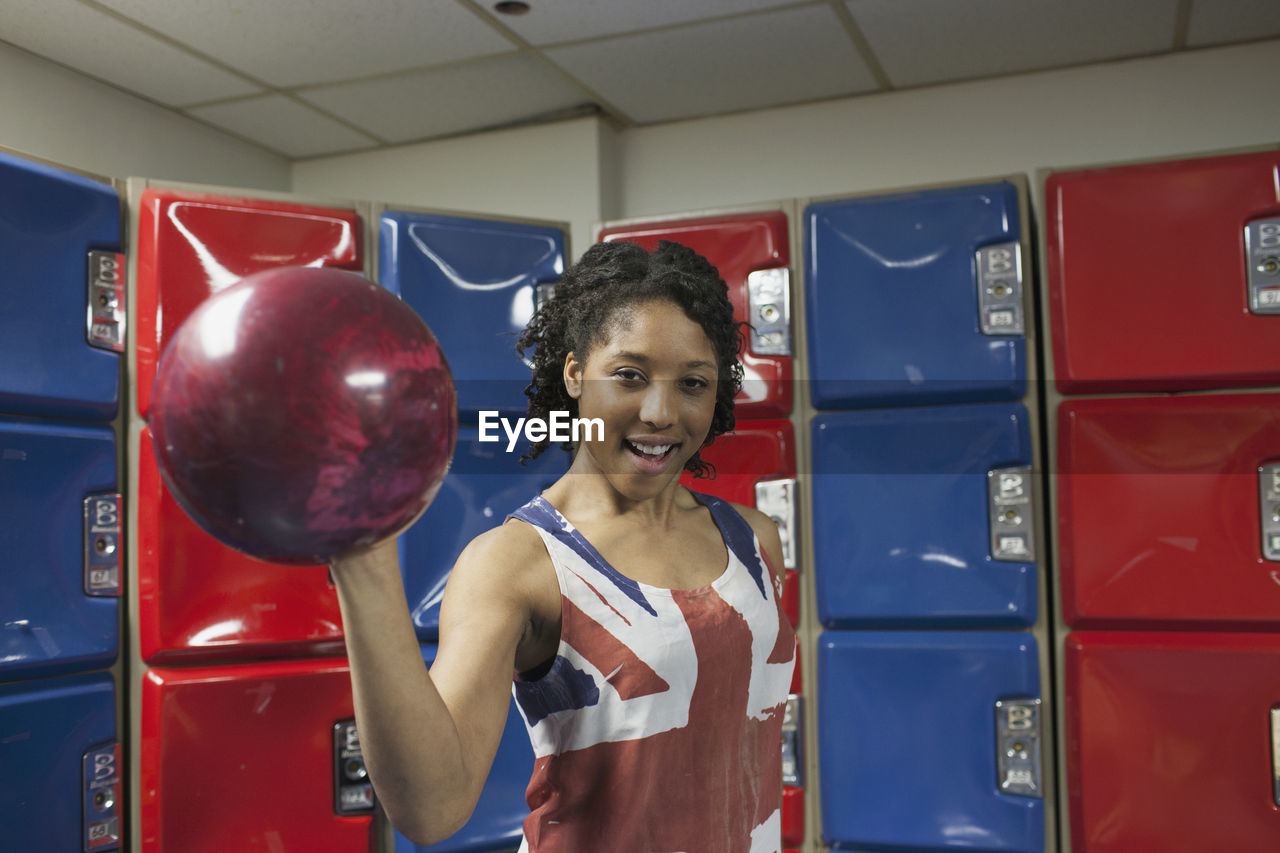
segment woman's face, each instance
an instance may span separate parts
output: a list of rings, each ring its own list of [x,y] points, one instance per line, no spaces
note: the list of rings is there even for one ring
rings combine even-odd
[[[594,346],[583,365],[572,352],[566,359],[564,377],[569,394],[578,400],[579,418],[600,418],[604,423],[603,439],[583,441],[574,465],[583,473],[603,473],[620,493],[631,499],[651,498],[679,477],[687,461],[704,445],[714,417],[718,375],[716,352],[704,330],[671,301],[655,300],[624,307],[611,316],[604,340]]]

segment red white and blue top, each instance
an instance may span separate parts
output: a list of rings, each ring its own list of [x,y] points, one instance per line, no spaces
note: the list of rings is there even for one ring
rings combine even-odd
[[[536,761],[526,797],[532,813],[525,819],[522,850],[531,853],[778,853],[781,833],[781,728],[796,655],[796,636],[781,607],[781,577],[771,569],[749,523],[728,503],[712,496],[694,495],[710,510],[728,550],[728,566],[712,584],[692,590],[670,590],[630,580],[609,565],[590,543],[546,500],[538,496],[512,515],[536,527],[554,564],[561,592],[561,636],[556,658],[539,678],[517,678],[512,689],[529,731]]]

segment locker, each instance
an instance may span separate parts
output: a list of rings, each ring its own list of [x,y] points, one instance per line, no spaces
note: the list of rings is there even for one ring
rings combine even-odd
[[[337,814],[359,800],[340,796],[345,789],[368,797],[368,788],[350,785],[360,766],[349,767],[339,735],[343,724],[354,719],[348,666],[345,658],[316,658],[303,661],[261,663],[221,667],[149,668],[142,677],[137,774],[140,796],[138,825],[133,830],[142,851],[221,852],[231,850],[291,850],[374,851],[372,808],[361,814]]]
[[[150,427],[143,427],[137,439],[136,465],[138,614],[136,624],[141,656],[148,664],[237,659],[252,657],[336,653],[342,650],[341,616],[335,591],[325,566],[288,566],[257,561],[218,542],[192,521],[163,484],[155,458]]]
[[[1166,391],[1280,384],[1280,194],[1280,151],[1265,152],[1053,173],[1046,180],[1048,301],[1056,385],[1063,394],[1106,392]]]
[[[457,389],[460,421],[473,421],[482,409],[523,416],[527,401],[522,391],[531,378],[529,368],[517,355],[514,348],[520,333],[533,314],[540,287],[558,280],[565,266],[566,238],[562,227],[404,211],[384,211],[380,218],[378,258],[379,282],[410,304],[430,326],[448,359]]]
[[[1021,399],[1026,392],[1026,329],[1032,318],[1023,285],[1019,191],[1012,182],[815,202],[804,213],[806,289],[805,304],[813,404],[818,410]]]
[[[0,294],[15,316],[0,340],[0,413],[109,421],[115,417],[119,400],[119,352],[124,340],[124,280],[119,197],[111,184],[0,151],[0,254],[5,258],[6,272]]]
[[[415,845],[399,833],[395,833],[395,853],[474,853],[515,850],[521,843],[523,821],[530,812],[524,795],[534,768],[534,755],[523,720],[512,699],[507,719],[494,762],[473,815],[455,835],[445,841],[424,847]],[[428,665],[434,660],[435,646],[423,646],[424,659]]]
[[[786,417],[791,412],[793,398],[790,320],[790,258],[787,214],[780,211],[760,212],[605,226],[598,237],[603,242],[630,241],[652,252],[661,239],[680,243],[703,255],[717,268],[729,289],[735,320],[750,323],[755,331],[747,333],[741,360],[744,370],[743,388],[735,400],[735,412],[739,419]]]
[[[352,210],[148,186],[136,192],[137,215],[135,301],[136,308],[137,410],[145,418],[149,412],[151,387],[162,350],[183,320],[208,296],[233,284],[252,272],[280,266],[331,266],[363,272],[363,226],[360,216]]]
[[[827,627],[907,627],[1030,626],[1037,621],[1037,568],[1033,518],[1036,507],[1028,411],[1018,402],[823,413],[812,420],[814,559],[819,620]]]
[[[568,456],[557,447],[551,447],[525,467],[520,464],[520,456],[529,450],[527,441],[519,444],[508,454],[505,436],[500,443],[478,442],[475,425],[462,425],[449,472],[427,511],[401,537],[400,552],[406,595],[420,641],[432,641],[438,637],[439,611],[446,582],[455,561],[469,541],[488,529],[502,525],[508,515],[553,483],[568,469]]]
[[[818,641],[818,738],[821,812],[824,842],[840,850],[935,850],[962,846],[989,851],[1042,851],[1044,844],[1044,804],[1040,794],[1039,719],[1040,676],[1034,636],[1020,632],[826,631]]]
[[[1280,630],[1280,550],[1272,550],[1270,538],[1280,534],[1276,517],[1280,503],[1280,481],[1268,473],[1280,470],[1280,394],[1217,394],[1167,397],[1081,399],[1066,401],[1058,407],[1057,487],[1059,556],[1065,622],[1073,627],[1213,628],[1231,630]]]
[[[1129,853],[1136,850],[1188,853],[1210,850],[1255,853],[1280,849],[1280,770],[1273,761],[1280,746],[1280,634],[1076,632],[1066,637],[1065,688],[1068,790],[1072,847],[1080,853]]]
[[[0,682],[109,667],[117,658],[123,529],[116,463],[116,437],[107,425],[0,417],[0,553],[5,554],[0,566]]]
[[[6,782],[0,786],[0,851],[103,851],[120,849],[121,775],[117,737],[115,684],[108,673],[80,674],[0,685],[0,767],[5,769]]]

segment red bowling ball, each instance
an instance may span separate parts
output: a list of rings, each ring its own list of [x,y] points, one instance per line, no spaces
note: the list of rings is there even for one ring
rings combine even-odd
[[[231,547],[265,561],[293,564],[317,564],[402,532],[427,508],[449,466],[457,430],[455,390],[446,360],[428,326],[408,305],[381,287],[353,273],[333,269],[288,267],[256,273],[206,299],[179,328],[162,355],[154,384],[151,422],[160,472],[179,504],[204,530]]]

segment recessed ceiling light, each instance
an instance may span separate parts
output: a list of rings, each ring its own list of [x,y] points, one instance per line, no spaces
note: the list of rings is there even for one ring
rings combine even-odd
[[[531,9],[530,4],[521,0],[502,0],[494,5],[495,11],[507,15],[522,15],[528,13]]]

